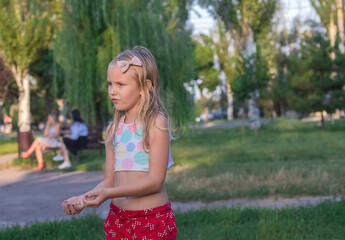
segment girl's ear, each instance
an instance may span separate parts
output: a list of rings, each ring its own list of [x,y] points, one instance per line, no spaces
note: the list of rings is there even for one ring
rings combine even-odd
[[[146,84],[149,91],[152,89],[152,81],[148,79],[146,79]]]

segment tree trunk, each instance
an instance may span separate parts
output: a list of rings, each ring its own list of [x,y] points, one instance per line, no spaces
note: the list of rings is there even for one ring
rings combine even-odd
[[[56,101],[58,105],[59,115],[58,119],[60,123],[65,126],[66,124],[67,126],[67,121],[66,110],[65,106],[64,101],[63,99],[57,99]]]
[[[334,125],[334,122],[333,113],[329,113],[330,120],[332,125]]]
[[[231,90],[231,86],[229,82],[227,81],[226,80],[227,88],[227,120],[233,120],[233,94]]]
[[[17,74],[17,76],[15,77],[21,76],[21,79],[18,80],[16,79],[17,82],[20,81],[21,85],[18,84],[19,88],[18,109],[18,128],[20,132],[26,132],[31,130],[30,125],[30,92],[29,79],[29,75],[26,70],[23,74]]]
[[[321,129],[324,130],[325,129],[325,125],[323,113],[323,110],[321,110]]]
[[[250,98],[248,102],[249,115],[250,121],[250,127],[255,131],[255,135],[257,135],[257,129],[260,128],[260,115],[258,107],[260,105],[258,104],[259,98],[259,90],[255,90],[254,92],[250,94]],[[245,44],[246,42],[245,49],[245,57],[249,57],[256,53],[256,44],[254,41],[254,36],[252,31],[250,30],[247,34]]]
[[[28,150],[32,142],[32,136],[30,124],[31,115],[30,112],[30,90],[29,75],[27,70],[19,71],[13,67],[11,68],[15,71],[13,73],[19,89],[18,108],[18,147],[19,153]]]
[[[280,102],[280,115],[283,117],[285,117],[285,108],[283,102]]]
[[[208,111],[207,102],[206,96],[205,98],[202,94],[201,101],[202,99],[202,103],[204,110],[204,112],[205,120],[203,121],[208,122],[209,120]]]
[[[257,129],[261,127],[260,118],[260,113],[258,101],[259,101],[260,93],[259,95],[259,90],[255,90],[255,92],[253,92],[250,94],[250,98],[248,103],[249,107],[250,126],[255,132],[255,137],[257,134]]]
[[[336,1],[337,15],[338,28],[339,38],[339,49],[342,54],[344,54],[345,53],[344,40],[344,28],[343,11],[343,0],[338,0]]]
[[[241,107],[239,111],[241,116],[241,129],[242,133],[245,133],[244,118],[245,120],[245,111],[244,107]]]
[[[337,31],[336,26],[334,22],[333,11],[331,11],[330,14],[330,24],[329,26],[330,42],[332,49],[335,45],[335,40]],[[333,50],[331,53],[331,59],[334,60],[335,58],[335,53]]]

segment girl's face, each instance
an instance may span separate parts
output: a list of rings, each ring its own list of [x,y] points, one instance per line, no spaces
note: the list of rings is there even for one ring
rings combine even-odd
[[[129,69],[124,74],[120,71],[117,65],[113,65],[108,68],[107,76],[108,88],[108,94],[116,109],[120,111],[129,111],[136,112],[141,100],[141,95],[139,87],[136,81],[136,75],[133,69]]]

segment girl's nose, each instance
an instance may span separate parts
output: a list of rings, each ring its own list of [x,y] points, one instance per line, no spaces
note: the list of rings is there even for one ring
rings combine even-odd
[[[115,87],[113,85],[110,89],[110,94],[114,96],[115,95],[117,94],[117,91]]]

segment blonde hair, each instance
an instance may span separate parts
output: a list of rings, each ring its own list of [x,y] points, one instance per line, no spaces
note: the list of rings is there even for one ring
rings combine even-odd
[[[168,131],[170,138],[172,138],[170,119],[167,110],[166,110],[162,101],[159,96],[159,91],[160,87],[159,80],[159,75],[155,59],[149,50],[141,46],[136,46],[131,50],[127,50],[122,53],[111,61],[108,68],[116,64],[117,61],[129,61],[135,56],[139,58],[142,64],[142,66],[131,65],[130,67],[136,72],[136,81],[142,94],[141,95],[141,100],[137,112],[136,121],[141,125],[143,132],[143,142],[146,149],[149,149],[149,131],[152,126],[155,126],[155,120],[158,114],[162,113],[169,123],[167,129],[163,129],[156,125],[160,129]],[[114,138],[121,118],[126,114],[126,111],[115,110],[113,122],[110,123],[107,129],[107,135],[105,141],[106,142]],[[147,86],[146,80],[150,80],[153,86],[149,89]]]

